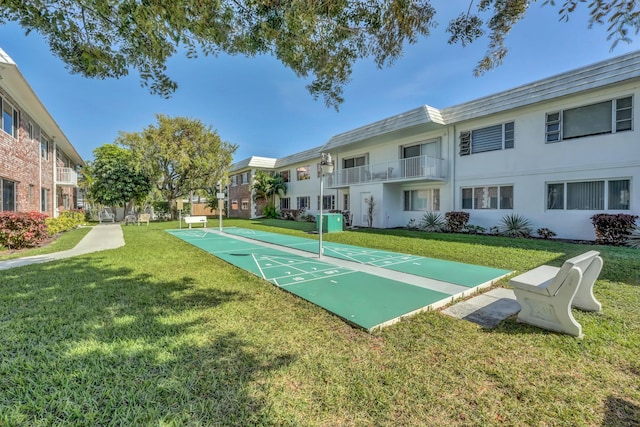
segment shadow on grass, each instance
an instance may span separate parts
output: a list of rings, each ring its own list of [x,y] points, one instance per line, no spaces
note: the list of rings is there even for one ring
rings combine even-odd
[[[0,323],[1,397],[0,419],[11,425],[49,425],[62,423],[68,425],[138,425],[149,424],[248,425],[273,424],[268,405],[254,384],[270,372],[289,365],[294,359],[288,352],[258,350],[241,327],[218,323],[219,307],[253,299],[249,293],[199,285],[197,278],[189,275],[177,276],[176,280],[162,281],[149,274],[129,268],[102,266],[103,257],[95,256],[89,259],[78,258],[5,271],[0,278]]]
[[[611,427],[623,427],[640,426],[640,406],[639,406],[628,400],[612,396],[608,396],[606,403],[606,410],[602,424],[602,426]]]

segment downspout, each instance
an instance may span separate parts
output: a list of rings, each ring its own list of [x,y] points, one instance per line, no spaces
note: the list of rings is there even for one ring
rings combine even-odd
[[[53,218],[57,218],[59,215],[57,203],[57,144],[55,140],[55,136],[52,136],[53,146],[53,156],[52,161],[53,169],[52,167],[53,175],[53,200],[52,198]]]
[[[36,142],[38,146],[37,147],[37,152],[39,160],[39,185],[38,189],[39,189],[38,193],[39,201],[39,212],[43,212],[42,199],[42,155],[41,150],[42,150],[41,146],[42,142],[41,143],[42,135],[40,128],[39,130],[40,134],[37,139]]]
[[[456,191],[456,161],[457,157],[456,152],[456,125],[454,124],[451,131],[449,136],[450,140],[452,161],[451,163],[452,169],[450,172],[451,180],[451,190],[452,210],[455,211],[457,210],[457,201],[455,197]]]

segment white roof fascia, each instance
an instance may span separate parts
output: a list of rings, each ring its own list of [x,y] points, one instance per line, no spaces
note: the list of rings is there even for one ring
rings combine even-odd
[[[441,112],[436,108],[425,105],[401,114],[387,118],[353,130],[339,134],[331,138],[322,148],[324,150],[330,150],[386,134],[416,126],[432,124],[434,129],[445,125]]]
[[[320,160],[321,155],[323,146],[319,146],[313,148],[281,158],[276,160],[275,168],[279,168],[314,159]]]
[[[269,169],[273,169],[275,165],[276,159],[274,158],[268,158],[264,157],[252,156],[252,157],[245,159],[235,163],[230,166],[230,172],[235,172],[243,169],[252,168]]]
[[[596,89],[634,79],[640,78],[640,51],[632,53],[577,69],[509,90],[455,106],[442,109],[442,115],[446,123],[452,124],[493,114],[507,111],[558,98]]]
[[[19,108],[25,111],[41,128],[50,137],[54,138],[56,144],[75,164],[84,165],[85,163],[74,147],[28,83],[13,60],[0,47],[0,84],[5,91],[19,104]]]

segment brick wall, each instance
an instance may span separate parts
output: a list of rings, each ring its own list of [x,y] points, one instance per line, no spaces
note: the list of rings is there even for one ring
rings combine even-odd
[[[55,159],[52,141],[45,132],[41,132],[37,123],[31,119],[16,101],[0,87],[0,97],[19,112],[18,131],[18,140],[0,129],[0,178],[16,182],[16,210],[20,212],[39,211],[40,207],[41,187],[48,190],[47,209],[45,213],[53,216],[55,205],[53,199],[54,191],[53,163]],[[47,159],[41,157],[41,147],[40,140],[42,136],[50,141]],[[70,208],[75,206],[72,187],[59,187],[62,193],[59,198],[62,202],[62,194],[69,194]],[[29,130],[30,122],[34,129],[34,139],[29,138]]]

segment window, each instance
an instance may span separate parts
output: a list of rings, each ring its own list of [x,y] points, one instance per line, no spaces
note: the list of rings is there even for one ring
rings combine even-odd
[[[43,137],[41,141],[41,157],[48,161],[49,157],[49,153],[50,149],[49,148],[49,141],[45,138]]]
[[[249,182],[250,173],[249,172],[245,172],[241,174],[241,184],[248,184]]]
[[[306,196],[302,197],[297,197],[297,209],[300,210],[305,209],[303,210],[308,210],[310,206],[310,198],[309,196]]]
[[[627,131],[632,130],[632,97],[626,97],[617,99],[546,114],[546,142],[549,143],[581,137]]]
[[[311,179],[310,170],[310,166],[306,165],[308,166],[304,166],[296,168],[296,176],[298,181],[307,180]]]
[[[350,208],[350,199],[349,194],[344,194],[343,197],[343,210],[349,210]]]
[[[622,180],[604,180],[579,182],[551,183],[547,183],[547,210],[630,210],[630,180],[624,179]]]
[[[366,154],[361,156],[343,159],[343,168],[345,169],[357,167],[366,165],[367,163],[367,158]]]
[[[238,200],[236,199],[232,199],[231,204],[231,209],[234,210],[238,210]]]
[[[481,187],[461,188],[462,198],[462,209],[513,209],[513,199],[514,195],[513,186],[483,186]]]
[[[280,198],[280,209],[283,210],[289,210],[290,208],[290,198],[288,197],[284,198]]]
[[[237,175],[233,175],[231,178],[231,185],[233,186],[237,186],[238,184],[238,177]]]
[[[0,180],[2,187],[2,211],[16,211],[16,183],[13,181],[1,179]]]
[[[69,210],[70,208],[70,199],[69,194],[62,194],[63,207],[65,210]]]
[[[440,155],[440,142],[439,137],[438,139],[432,140],[425,142],[408,146],[401,147],[401,158],[405,159],[422,156],[426,156],[438,158]]]
[[[245,211],[249,209],[249,199],[245,198],[244,197],[241,201],[241,210],[245,210]]]
[[[41,189],[41,211],[44,212],[48,211],[48,193],[49,191],[50,190],[42,188],[44,189]]]
[[[515,126],[513,121],[508,123],[500,124],[470,131],[461,132],[460,137],[459,153],[461,156],[491,151],[514,148],[515,142]]]
[[[436,211],[440,210],[440,193],[439,189],[426,189],[424,190],[412,190],[404,191],[404,211]]]
[[[290,171],[288,170],[284,170],[286,171],[280,171],[279,174],[283,179],[284,182],[290,182]]]
[[[5,100],[0,98],[0,108],[2,111],[2,130],[14,138],[18,139],[18,123],[19,125],[18,111],[13,108],[12,105]]]
[[[335,210],[335,195],[323,195],[323,204],[322,209],[325,210]],[[320,208],[320,197],[318,194],[317,199],[317,204],[319,210]]]

